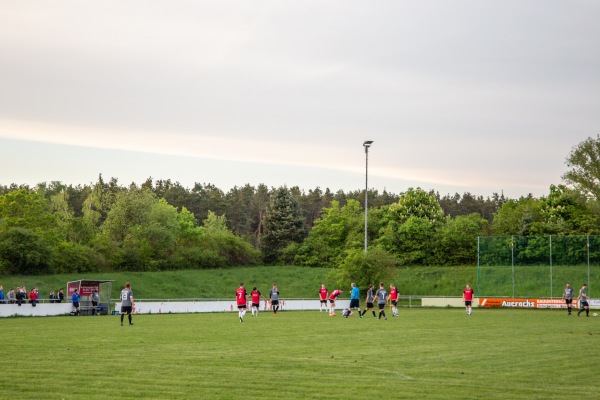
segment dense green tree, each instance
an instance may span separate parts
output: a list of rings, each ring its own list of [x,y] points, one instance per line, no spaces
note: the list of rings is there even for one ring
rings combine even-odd
[[[307,238],[301,243],[286,250],[286,260],[295,264],[317,267],[339,265],[346,255],[346,250],[350,248],[362,248],[364,221],[364,214],[357,200],[349,200],[347,205],[340,207],[339,201],[333,200],[331,206],[323,209],[321,217],[315,221],[315,225],[310,231]]]
[[[563,175],[563,179],[569,184],[571,184],[578,190],[587,195],[591,196],[600,201],[600,135],[597,135],[596,139],[589,137],[573,148],[567,158],[566,165],[571,169]]]
[[[492,226],[492,231],[494,235],[504,236],[517,235],[523,235],[521,236],[544,234],[543,229],[543,217],[541,211],[540,200],[530,197],[523,197],[518,200],[510,200],[504,203],[494,218]]]
[[[299,243],[305,238],[305,232],[304,219],[297,199],[293,195],[290,189],[286,187],[282,187],[272,192],[269,208],[266,213],[265,218],[265,234],[261,241],[261,248],[263,252],[266,263],[273,263],[279,260],[282,250],[291,243]]]
[[[388,282],[391,278],[397,262],[395,257],[384,250],[376,246],[369,249],[366,254],[363,249],[355,249],[349,250],[341,265],[332,269],[329,278],[337,283],[341,287],[349,287],[351,283],[355,283],[363,292],[367,290],[369,284],[374,284],[376,289],[379,282]]]
[[[12,227],[0,233],[0,263],[3,267],[4,273],[18,275],[28,275],[47,274],[51,272],[52,256],[52,247],[39,235],[29,229],[18,227]]]
[[[441,252],[439,259],[445,264],[450,265],[474,265],[477,260],[477,237],[482,236],[487,234],[488,222],[478,213],[473,213],[469,215],[460,215],[455,218],[447,218],[446,223],[441,226],[440,239],[439,243]]]

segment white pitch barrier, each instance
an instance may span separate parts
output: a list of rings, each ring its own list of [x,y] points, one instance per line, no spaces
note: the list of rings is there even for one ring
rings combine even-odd
[[[231,300],[213,300],[181,301],[153,301],[135,300],[135,314],[154,314],[177,313],[195,313],[218,312],[224,312],[239,311],[236,302]],[[290,299],[290,300],[280,299],[279,306],[281,311],[290,310],[320,310],[320,300]],[[338,300],[336,303],[336,309],[341,309],[349,307],[349,300]],[[270,303],[264,301],[260,303],[259,311],[271,311]],[[121,307],[121,302],[116,302],[114,311],[120,311]],[[252,303],[248,303],[248,311]]]

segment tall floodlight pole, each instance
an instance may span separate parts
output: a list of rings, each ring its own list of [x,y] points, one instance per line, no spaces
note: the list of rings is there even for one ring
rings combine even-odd
[[[374,141],[364,141],[363,145],[365,149],[366,170],[365,179],[365,223],[364,246],[364,250],[365,254],[367,253],[368,233],[368,150],[371,145]]]

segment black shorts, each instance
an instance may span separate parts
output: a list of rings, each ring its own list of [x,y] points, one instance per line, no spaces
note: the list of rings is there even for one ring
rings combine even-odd
[[[328,300],[330,304],[335,304],[335,299],[331,300],[333,299],[330,299]]]
[[[77,309],[80,307],[79,303],[77,302],[78,303],[73,303],[73,307]]]
[[[566,304],[570,305],[571,303],[572,305],[572,299],[565,299]]]
[[[383,310],[385,307],[385,303],[378,303],[378,306],[379,310]]]
[[[321,298],[320,303],[323,304],[327,304],[327,300],[322,300]]]
[[[366,306],[367,309],[374,308],[374,306],[372,302],[368,302],[367,301]]]
[[[465,306],[471,306],[472,305],[472,301],[465,301]]]
[[[246,304],[240,305],[238,303],[238,309],[246,309],[247,307],[247,305]]]
[[[359,299],[351,299],[349,308],[351,309],[355,309],[359,308]]]
[[[279,300],[272,300],[271,303],[273,305],[279,305]]]
[[[92,301],[92,306],[95,307],[99,304],[98,303],[97,301]]]
[[[252,307],[254,307],[259,308],[260,304],[261,303],[252,303]]]
[[[122,306],[121,309],[121,313],[124,314],[131,314],[132,312],[132,306]]]
[[[581,308],[588,307],[589,307],[589,305],[587,301],[580,301],[580,306]]]
[[[395,306],[397,305],[397,300],[391,300],[392,305]]]

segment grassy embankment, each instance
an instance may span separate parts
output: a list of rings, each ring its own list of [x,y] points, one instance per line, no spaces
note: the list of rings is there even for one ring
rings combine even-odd
[[[158,298],[162,299],[191,298],[231,298],[239,282],[244,282],[247,288],[258,287],[262,292],[267,292],[273,282],[277,282],[283,297],[290,298],[314,298],[322,281],[331,289],[335,286],[327,277],[330,269],[320,268],[307,268],[287,266],[262,266],[209,270],[191,270],[156,272],[132,272],[34,276],[0,276],[0,283],[5,289],[25,284],[29,290],[35,286],[39,287],[43,298],[47,297],[50,290],[65,287],[68,281],[84,278],[93,279],[115,279],[113,290],[118,291],[126,281],[131,281],[137,298]],[[408,267],[398,268],[394,280],[403,295],[460,296],[465,284],[470,283],[477,291],[477,268],[473,265],[459,267]],[[515,269],[516,286],[515,296],[550,296],[549,266],[543,267],[519,267]],[[499,295],[509,296],[513,295],[512,280],[512,272],[510,267],[495,267],[482,270],[481,294],[486,296]],[[553,270],[553,295],[560,298],[565,282],[570,281],[576,289],[587,280],[587,267],[560,267]],[[592,269],[591,278],[591,290],[594,294],[595,282],[600,282],[600,272],[597,267]]]

